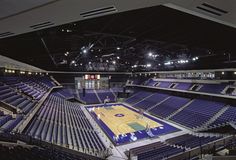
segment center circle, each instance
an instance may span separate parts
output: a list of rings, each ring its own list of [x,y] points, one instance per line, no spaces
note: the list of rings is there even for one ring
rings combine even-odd
[[[119,117],[123,117],[125,115],[123,114],[116,114],[113,116]]]

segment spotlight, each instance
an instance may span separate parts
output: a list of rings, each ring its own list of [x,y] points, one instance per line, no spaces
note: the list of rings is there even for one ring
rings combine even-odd
[[[191,59],[194,61],[198,60],[198,57],[195,57]]]
[[[119,50],[122,48],[118,47],[115,49]]]
[[[153,56],[153,54],[154,53],[150,52],[148,54],[149,57]]]
[[[169,61],[167,62],[165,62],[164,65],[170,65],[172,63]]]
[[[83,49],[83,53],[86,54],[88,52],[87,49]]]
[[[117,59],[120,59],[119,55],[118,57],[117,55]]]
[[[150,66],[151,68],[151,64],[150,64],[145,65],[149,68]]]
[[[68,51],[63,55],[68,56],[69,54],[69,52]]]
[[[113,64],[116,64],[116,61],[112,61]]]

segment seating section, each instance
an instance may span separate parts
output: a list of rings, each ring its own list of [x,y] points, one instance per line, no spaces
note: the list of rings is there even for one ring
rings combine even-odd
[[[104,102],[104,101],[106,98],[107,96],[110,100],[110,102],[115,102],[116,100],[116,96],[111,92],[113,91],[106,89],[108,90],[104,90],[100,89],[102,90],[96,90],[97,94],[102,102]]]
[[[60,97],[65,99],[69,99],[74,98],[73,91],[70,89],[64,88],[62,88],[58,89],[52,93]]]
[[[146,98],[139,102],[133,105],[135,107],[141,108],[145,110],[153,106],[154,106],[167,98],[169,95],[165,94],[156,93],[150,96],[151,97]]]
[[[152,79],[149,79],[146,83],[145,81],[145,85],[150,86],[155,86],[155,85],[157,82]]]
[[[84,96],[82,92],[79,93],[79,97],[81,100],[87,104],[97,104],[101,103],[98,98],[95,92],[93,91],[95,90],[86,90],[85,94]]]
[[[236,111],[236,107],[232,106],[228,106],[230,107],[222,114],[213,122],[210,124],[210,127],[216,127],[222,125],[223,125],[229,122],[235,122],[236,120],[236,113],[235,115]]]
[[[82,151],[86,150],[101,151],[106,149],[93,128],[84,114],[80,107],[77,103],[72,103],[56,96],[50,95],[38,112],[36,117],[35,115],[33,121],[25,132],[34,138],[64,146],[68,146],[70,148]]]
[[[125,102],[131,105],[136,103],[149,96],[153,93],[151,92],[141,91],[134,94],[134,95],[125,100]]]
[[[181,111],[172,117],[171,116],[171,120],[172,120],[187,127],[192,128],[198,127],[204,124],[205,123],[220,110],[226,105],[224,104],[211,101],[196,99],[193,102]]]
[[[169,82],[163,81],[159,83],[158,87],[165,88],[169,88],[169,86],[170,86],[172,82]]]
[[[11,132],[24,118],[38,103],[41,98],[45,95],[52,86],[55,86],[54,82],[51,81],[49,77],[33,76],[29,76],[23,75],[21,76],[0,76],[0,101],[6,110],[8,110],[13,113],[11,114],[7,112],[4,115],[4,113],[0,111],[0,131],[3,132]]]
[[[212,93],[213,94],[222,94],[222,91],[230,84],[228,83],[212,84],[200,83],[182,82],[173,82],[166,80],[168,81],[163,81],[150,78],[152,79],[147,80],[144,84],[146,86],[154,86],[162,88],[170,88],[171,84],[175,83],[176,84],[173,89],[186,90],[190,90],[190,89],[193,85],[194,84],[199,84],[203,86],[196,92]],[[140,85],[142,85],[141,83]]]
[[[105,89],[91,90],[87,90],[86,89],[85,94],[84,96],[82,92],[79,93],[79,97],[81,101],[85,102],[87,104],[96,104],[103,103],[106,98],[108,98],[109,99],[111,103],[116,102],[117,96],[117,92],[121,89],[115,88],[114,90],[110,89]]]
[[[143,109],[156,116],[162,118],[169,118],[173,121],[189,128],[195,128],[200,127],[205,124],[214,116],[220,111],[223,112],[218,118],[212,122],[210,120],[210,127],[214,127],[225,124],[232,121],[236,122],[236,117],[235,115],[236,111],[236,107],[229,107],[226,111],[222,110],[227,104],[222,103],[205,100],[199,99],[192,99],[181,97],[175,96],[171,96],[167,94],[156,93],[144,91],[139,91],[132,96],[125,100],[125,102],[134,107]],[[172,116],[173,112],[175,114]]]
[[[184,90],[189,90],[193,84],[191,83],[178,82],[177,87],[176,85],[175,89]]]
[[[212,93],[217,94],[221,94],[221,93],[227,85],[227,83],[224,83],[220,84],[204,84],[203,87],[200,88],[199,91],[200,92]]]
[[[119,92],[123,92],[123,87],[114,87],[110,89],[116,94]]]
[[[45,76],[41,77],[42,76],[29,76],[31,77],[25,76],[1,76],[0,79],[0,101],[7,104],[11,107],[18,110],[20,112],[24,114],[28,114],[29,112],[38,102],[48,91],[52,86],[55,86],[54,82],[51,81],[49,77]]]
[[[17,115],[16,118],[13,118],[12,115],[6,114],[4,114],[4,113],[0,111],[0,132],[9,132],[13,130],[23,118],[23,115]]]
[[[8,86],[6,85],[0,84],[0,101],[1,101],[8,104],[9,105],[13,107],[11,108],[16,108],[22,111],[22,113],[26,114],[35,106],[37,102],[31,99],[31,98],[21,94],[17,92]]]
[[[54,147],[53,151],[51,148],[45,148],[33,147],[29,147],[17,145],[6,146],[0,145],[0,159],[3,160],[18,160],[22,159],[27,160],[52,160],[50,159],[57,160],[86,160],[86,158],[66,153],[60,150],[60,151],[55,149]]]
[[[167,159],[171,157],[173,158],[171,159],[180,159],[175,157],[177,155],[183,153],[187,149],[192,149],[198,147],[200,147],[207,144],[213,143],[218,140],[222,139],[224,137],[208,136],[196,136],[188,134],[183,135],[165,140],[165,142],[158,142],[138,147],[134,148],[130,150],[130,154],[135,157],[136,155],[138,160],[160,160]]]
[[[136,79],[132,81],[129,81],[130,83],[135,85],[139,85],[144,84],[142,83],[146,80],[142,79]]]
[[[180,108],[186,104],[191,100],[187,98],[178,97],[174,96],[171,96],[171,97],[162,103],[158,105],[150,110],[148,111],[155,115],[159,116],[163,118],[165,118],[169,116]]]
[[[208,136],[204,137],[204,136],[199,137],[187,134],[186,134],[176,137],[166,140],[166,144],[167,143],[171,145],[175,145],[183,147],[190,148],[192,149],[193,148],[199,147],[214,141],[221,139],[223,137],[217,137],[213,136],[213,137]]]
[[[50,80],[50,78],[46,76],[40,77],[42,76],[36,76],[38,77],[32,76],[29,77],[25,76],[2,76],[4,77],[0,77],[0,82],[6,86],[11,88],[25,95],[37,100],[41,99],[43,96],[51,87],[56,86],[56,84]]]
[[[180,153],[184,151],[183,149],[171,146],[168,145],[160,142],[158,142],[148,145],[135,148],[130,150],[131,153],[138,156],[138,160],[162,160]]]

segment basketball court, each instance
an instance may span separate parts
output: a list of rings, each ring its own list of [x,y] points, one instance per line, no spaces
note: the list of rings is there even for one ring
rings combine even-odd
[[[108,105],[88,106],[87,108],[90,113],[95,119],[96,121],[109,137],[114,142],[117,144],[125,143],[138,140],[143,138],[154,137],[164,133],[172,132],[179,129],[177,129],[170,125],[142,112],[143,111],[138,111],[130,107],[123,104],[112,104]]]

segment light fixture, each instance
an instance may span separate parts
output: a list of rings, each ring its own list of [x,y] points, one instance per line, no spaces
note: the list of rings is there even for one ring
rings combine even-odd
[[[115,49],[119,50],[122,48],[118,47]]]
[[[193,57],[192,60],[194,61],[198,60],[198,57]]]
[[[176,62],[182,64],[184,63],[188,63],[190,61],[186,60],[180,60]]]
[[[83,49],[83,53],[86,54],[88,52],[87,49]]]
[[[171,65],[171,62],[169,61],[167,62],[165,62],[164,65]]]
[[[153,56],[153,54],[154,53],[150,52],[148,54],[149,57]]]
[[[151,68],[151,64],[150,64],[145,65],[149,68],[150,66]]]
[[[69,52],[68,51],[63,55],[68,56],[69,54]]]

